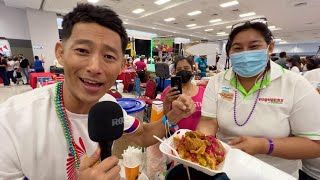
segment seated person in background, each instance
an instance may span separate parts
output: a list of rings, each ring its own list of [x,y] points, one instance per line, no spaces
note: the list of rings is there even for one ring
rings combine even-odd
[[[174,70],[176,75],[182,77],[182,94],[184,94],[188,96],[191,96],[194,103],[196,107],[196,112],[195,112],[190,116],[179,121],[178,123],[179,129],[185,129],[196,130],[196,128],[200,120],[201,116],[202,100],[204,92],[205,89],[203,87],[192,84],[191,81],[192,77],[194,76],[193,59],[188,58],[183,56],[178,56],[175,58],[174,65]],[[180,96],[180,92],[175,88],[173,88],[170,86],[165,89],[161,95],[161,100],[163,101],[164,109],[164,114],[167,114],[171,109],[171,103],[175,100]]]
[[[126,61],[125,67],[124,68],[125,70],[132,69],[133,68],[132,63],[131,57],[128,57]]]
[[[286,60],[287,56],[286,52],[281,52],[279,55],[280,58],[274,62],[280,65],[280,66],[286,69],[288,69],[288,67],[286,65]]]
[[[145,61],[144,63],[144,58],[146,57],[142,56],[141,55],[140,61],[137,61],[134,65],[134,67],[139,77],[141,82],[144,83],[146,82],[145,78],[146,72],[147,67]]]
[[[300,56],[296,55],[293,56],[291,56],[287,58],[287,63],[286,65],[289,69],[290,70],[294,72],[299,74],[301,71],[302,73],[301,62]]]
[[[35,56],[34,67],[35,71],[38,72],[44,72],[44,70],[43,66],[44,60],[40,60],[38,56]]]

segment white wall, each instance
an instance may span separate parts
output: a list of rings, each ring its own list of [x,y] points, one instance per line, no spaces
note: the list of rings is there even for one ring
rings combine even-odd
[[[33,9],[27,9],[26,12],[28,21],[31,40],[32,41],[33,51],[34,55],[38,55],[41,59],[40,55],[44,55],[45,59],[45,63],[44,65],[45,71],[49,71],[49,67],[53,65],[54,64],[55,56],[54,50],[55,48],[55,44],[60,41],[59,40],[58,28],[57,21],[57,17],[55,13],[48,12],[35,10]]]
[[[315,55],[319,48],[320,44],[320,42],[316,43],[308,43],[290,44],[276,44],[274,51],[274,53],[279,53],[283,51],[287,52],[287,54],[291,54],[306,55]]]
[[[26,11],[22,9],[10,8],[12,7],[7,7],[2,3],[4,2],[0,2],[0,37],[3,37],[13,39],[17,39],[30,40],[30,38],[28,22],[26,15]]]

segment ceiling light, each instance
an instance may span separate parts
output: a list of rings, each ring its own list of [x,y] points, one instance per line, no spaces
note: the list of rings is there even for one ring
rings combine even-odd
[[[232,26],[226,26],[227,30],[228,29],[232,28]]]
[[[138,9],[137,9],[133,11],[132,12],[136,14],[137,14],[141,13],[145,11],[145,10],[140,8]]]
[[[277,27],[275,26],[268,26],[269,29],[275,29]]]
[[[211,20],[208,22],[212,23],[221,22],[223,20],[221,19],[213,19],[215,20]]]
[[[226,32],[218,32],[217,35],[222,35],[226,34]]]
[[[100,0],[86,0],[90,3],[96,3]]]
[[[219,36],[228,36],[228,34],[218,34],[220,35],[216,35]]]
[[[202,13],[201,11],[194,11],[187,14],[190,16],[192,16]]]
[[[168,19],[164,19],[164,21],[168,22],[173,21],[176,19],[174,18],[166,18]]]
[[[195,24],[188,24],[190,25],[186,25],[186,27],[193,27],[197,25]]]
[[[207,29],[203,31],[209,32],[207,31],[212,31],[214,29]]]
[[[289,42],[285,41],[280,41],[279,44],[287,44]]]
[[[158,0],[154,2],[155,4],[160,5],[161,5],[170,1],[172,0]]]
[[[279,38],[275,38],[274,41],[281,41],[283,40]]]
[[[239,4],[239,2],[237,1],[232,1],[225,3],[219,5],[224,8],[227,7],[233,6]]]
[[[249,12],[251,13],[240,14],[239,17],[246,17],[256,15],[256,13],[254,12]]]

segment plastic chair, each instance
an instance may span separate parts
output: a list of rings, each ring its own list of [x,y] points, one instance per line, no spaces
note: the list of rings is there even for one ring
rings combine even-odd
[[[110,89],[107,93],[114,97],[115,98],[122,98],[122,96],[118,91],[114,89]]]

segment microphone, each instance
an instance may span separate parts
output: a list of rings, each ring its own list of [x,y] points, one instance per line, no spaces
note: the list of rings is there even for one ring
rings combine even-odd
[[[111,149],[113,141],[121,137],[123,133],[124,127],[124,121],[122,108],[116,102],[110,101],[103,101],[96,104],[90,109],[88,117],[88,130],[90,139],[95,142],[99,143],[101,150],[101,161],[110,156],[111,156]]]

